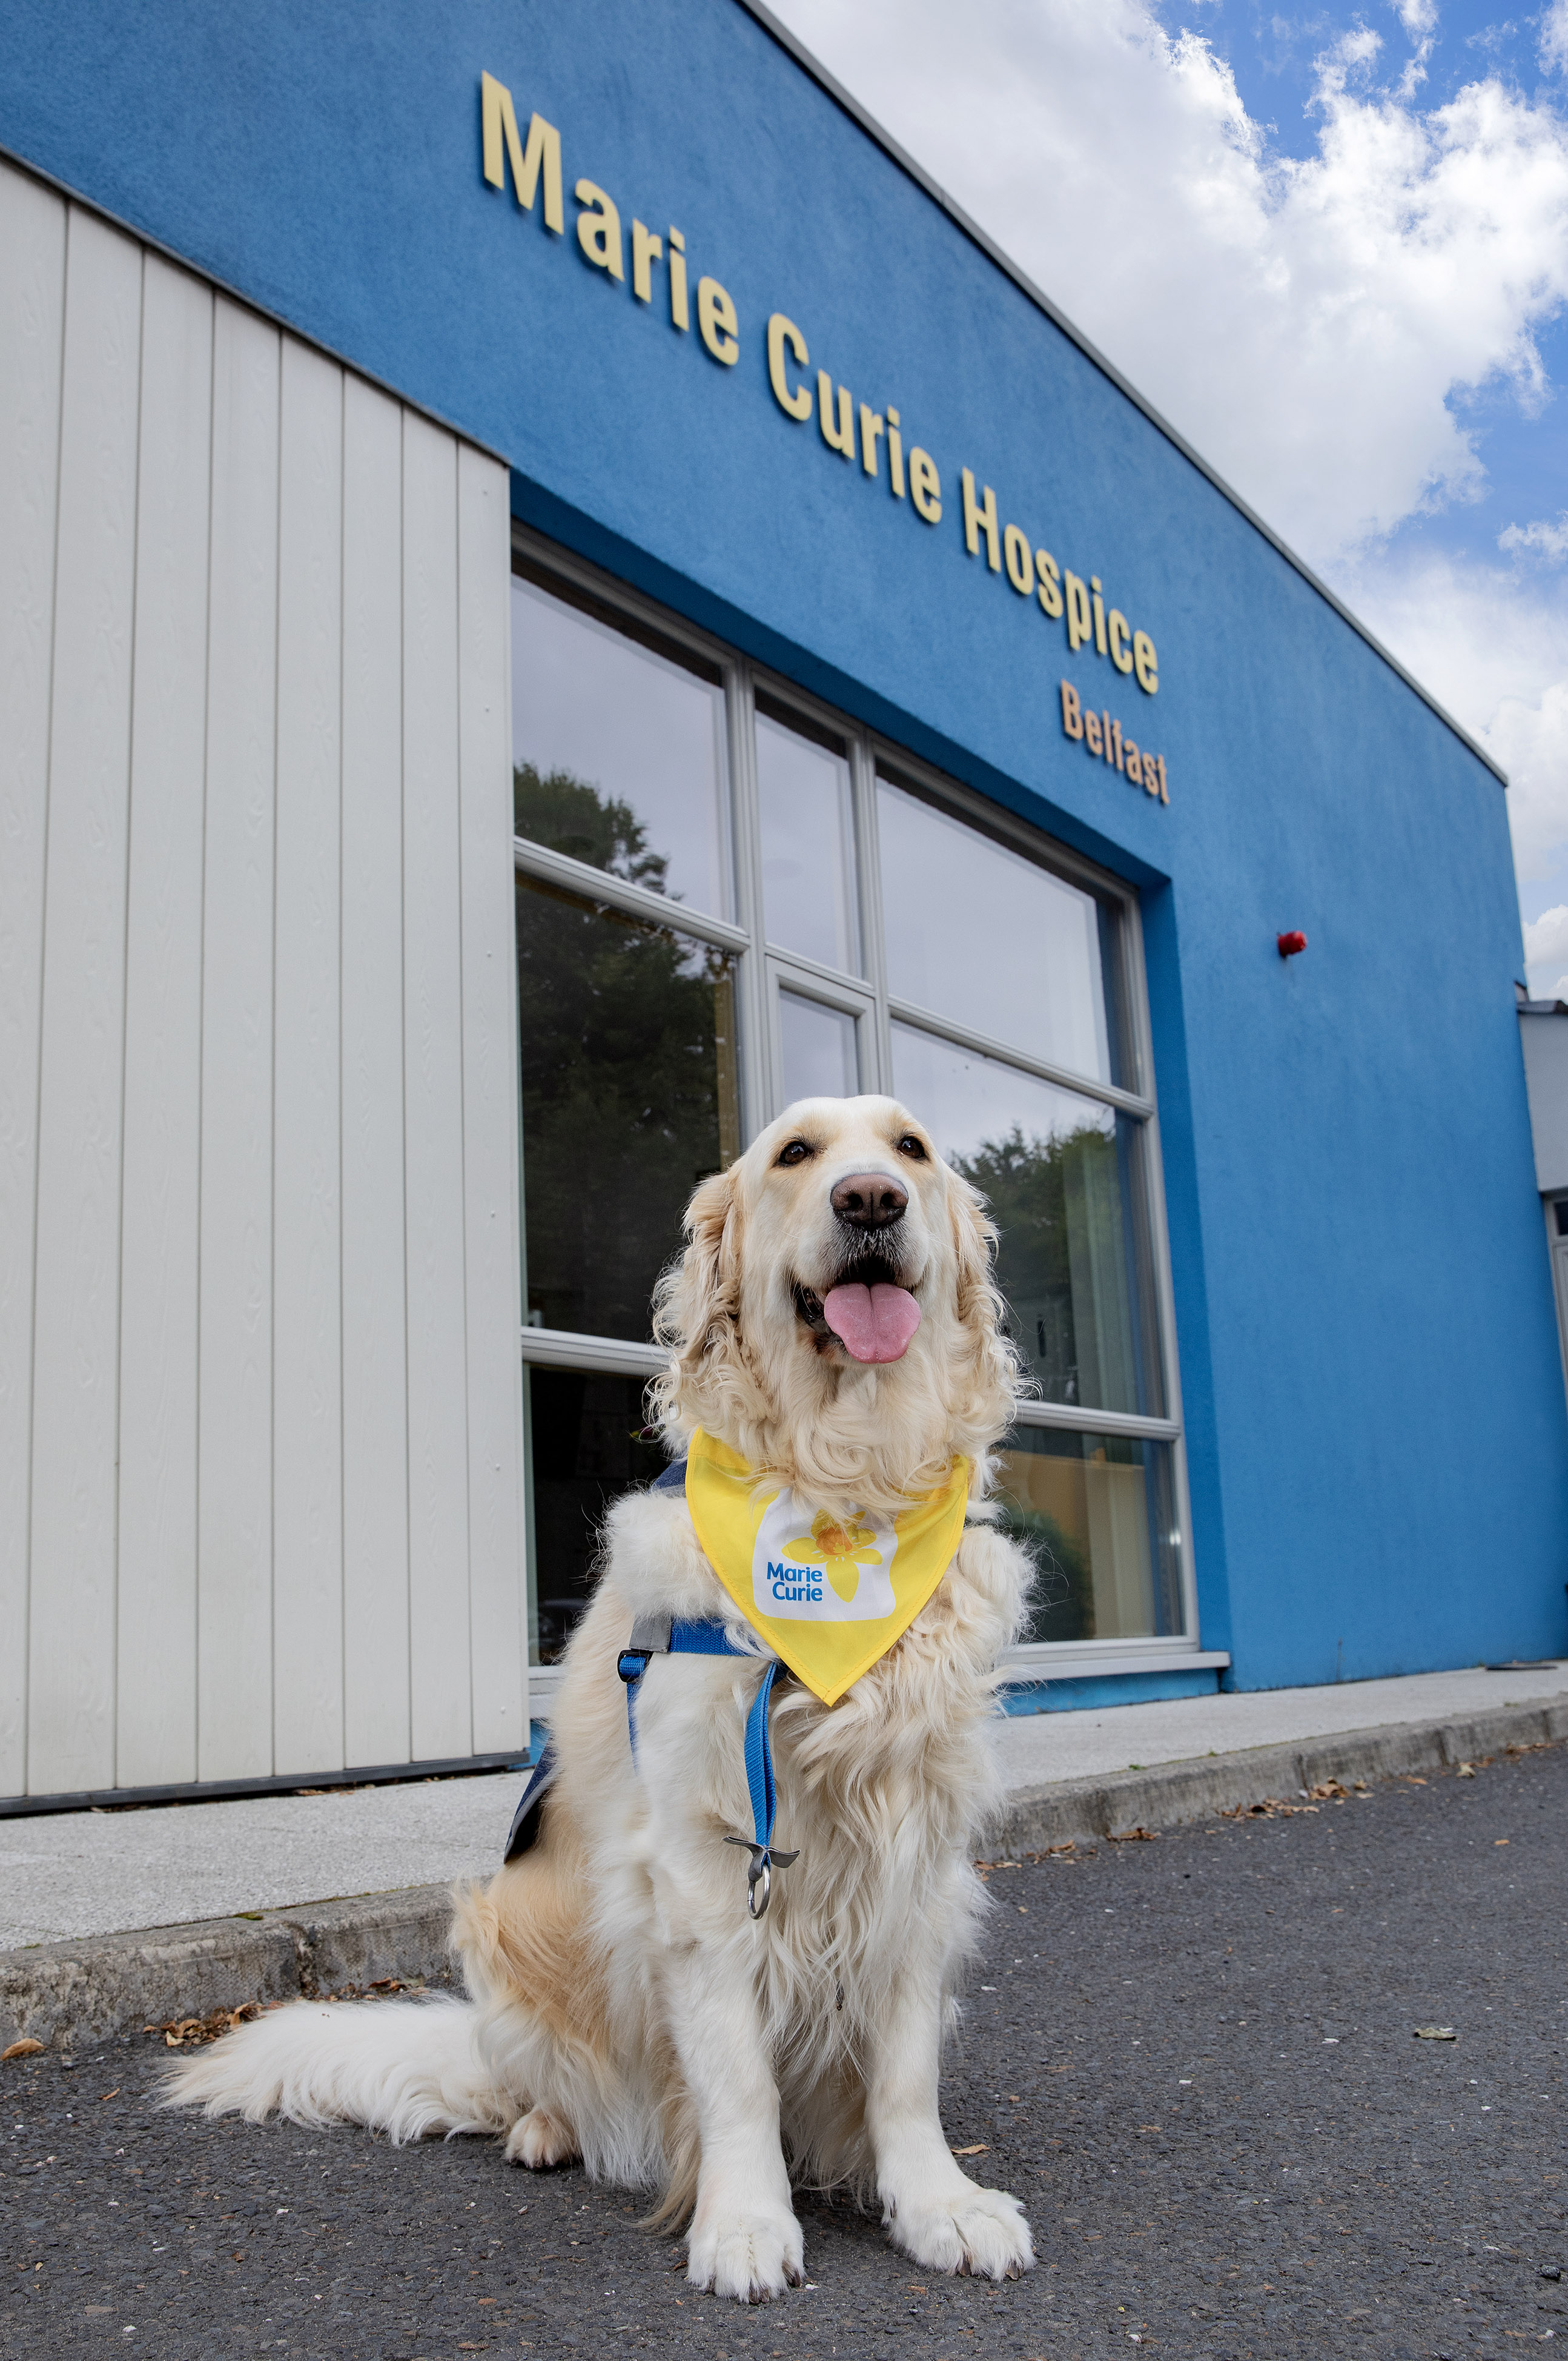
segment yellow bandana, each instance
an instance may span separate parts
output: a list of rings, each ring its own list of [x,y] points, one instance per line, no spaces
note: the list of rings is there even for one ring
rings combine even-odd
[[[749,1464],[699,1429],[691,1438],[685,1475],[685,1498],[704,1554],[748,1623],[825,1704],[831,1705],[900,1638],[942,1580],[959,1543],[968,1497],[970,1468],[964,1456],[955,1457],[948,1484],[890,1518],[872,1511],[839,1523],[824,1512],[808,1519],[787,1487],[757,1485]]]

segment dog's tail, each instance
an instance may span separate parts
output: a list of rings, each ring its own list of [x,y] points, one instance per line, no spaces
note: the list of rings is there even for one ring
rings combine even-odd
[[[165,2104],[200,2106],[210,2117],[236,2113],[257,2122],[274,2111],[308,2128],[346,2120],[379,2129],[398,2144],[437,2134],[491,2133],[509,2129],[515,2111],[507,2113],[476,2051],[474,2037],[480,2013],[473,2004],[446,1995],[417,1999],[333,2004],[302,2001],[269,2012],[177,2065],[165,2081]]]

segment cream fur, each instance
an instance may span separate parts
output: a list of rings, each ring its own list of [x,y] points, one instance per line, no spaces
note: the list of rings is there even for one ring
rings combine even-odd
[[[1011,2277],[1033,2265],[1030,2235],[1016,2200],[970,2180],[948,2150],[936,2104],[940,2041],[956,2015],[955,1982],[983,1904],[969,1855],[992,1791],[985,1732],[999,1656],[1019,1624],[1029,1568],[1022,1554],[981,1521],[969,1526],[950,1571],[900,1642],[830,1710],[792,1680],[776,1687],[772,1726],[779,1790],[778,1848],[800,1850],[758,1925],[745,1915],[744,1857],[720,1839],[751,1829],[740,1734],[760,1673],[737,1659],[655,1658],[641,1687],[635,1771],[616,1660],[638,1612],[721,1620],[753,1642],[703,1556],[681,1496],[648,1493],[622,1499],[607,1521],[601,1581],[572,1642],[553,1728],[561,1770],[535,1849],[457,1901],[454,1932],[471,2000],[365,2005],[297,2004],[241,2029],[173,2070],[172,2099],[220,2113],[359,2121],[403,2140],[436,2132],[504,2132],[507,2158],[537,2169],[577,2155],[596,2179],[657,2192],[656,2219],[685,2222],[691,2282],[746,2301],[779,2293],[805,2270],[791,2184],[846,2185],[878,2202],[891,2239],[924,2268]],[[895,1101],[800,1102],[692,1199],[686,1252],[660,1286],[659,1332],[672,1357],[652,1397],[673,1446],[700,1424],[821,1508],[883,1507],[941,1482],[955,1451],[972,1459],[978,1512],[1017,1379],[989,1270],[992,1236],[977,1199]],[[794,1288],[827,1292],[842,1249],[828,1196],[837,1179],[866,1170],[892,1172],[909,1188],[900,1275],[922,1305],[922,1323],[902,1361],[862,1367],[798,1316]],[[812,1153],[784,1167],[779,1152],[798,1138]]]

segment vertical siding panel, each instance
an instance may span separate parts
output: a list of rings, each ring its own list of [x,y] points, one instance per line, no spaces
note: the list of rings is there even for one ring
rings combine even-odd
[[[142,256],[137,245],[73,207],[68,227],[44,952],[35,1345],[28,1784],[34,1793],[105,1784],[114,1779],[115,1476],[126,851]]]
[[[517,1014],[509,702],[510,636],[510,496],[506,471],[471,449],[460,449],[458,462],[464,1111],[472,1667],[475,1752],[526,1745],[526,1623],[520,1509],[521,1422]]]
[[[33,1299],[49,698],[66,226],[65,203],[14,170],[0,165],[0,1795],[20,1794],[26,1785],[28,1539],[30,1484]]]
[[[148,255],[145,267],[140,412],[126,959],[125,1154],[120,1363],[120,1507],[116,1782],[131,1785],[189,1781],[196,1775],[196,1643],[197,1258],[200,1149],[202,895],[213,297],[199,281]]]
[[[287,336],[282,346],[280,489],[275,1039],[274,1586],[275,1760],[280,1770],[343,1768],[342,1426],[340,1200],[340,884],[342,371]]]
[[[367,1765],[411,1759],[410,1719],[407,1338],[405,1282],[402,945],[401,422],[398,404],[350,375],[345,385],[344,445],[342,1137],[343,1268],[345,1742],[347,1763]]]
[[[407,1281],[408,1290],[411,1643],[413,1759],[457,1756],[471,1751],[465,1311],[460,885],[459,882],[456,447],[451,437],[405,412],[403,542],[404,971]]]
[[[515,1033],[508,772],[508,506],[505,471],[125,237],[0,164],[0,1793],[227,1777],[521,1747],[528,1726],[521,1575]]]
[[[203,1780],[271,1773],[271,1634],[272,994],[278,460],[280,344],[278,333],[222,298],[215,303],[203,944],[200,1367],[198,1772]]]

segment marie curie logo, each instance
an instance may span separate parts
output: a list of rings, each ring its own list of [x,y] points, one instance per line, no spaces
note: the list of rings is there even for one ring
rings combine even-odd
[[[896,1611],[890,1571],[899,1541],[890,1521],[872,1513],[836,1520],[823,1512],[807,1518],[786,1488],[769,1504],[761,1522],[753,1551],[753,1598],[759,1614],[771,1618],[828,1622],[862,1623],[885,1620]]]

